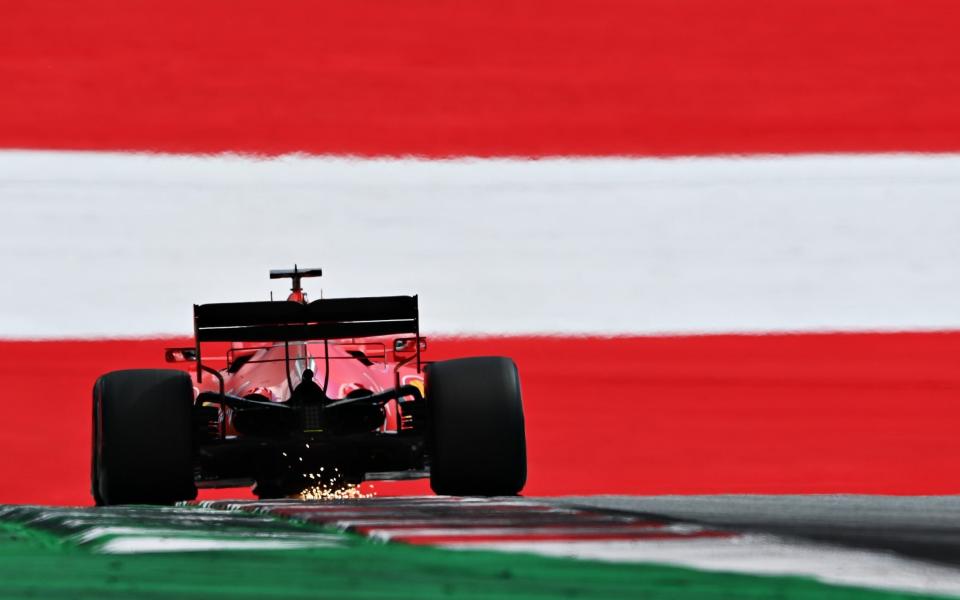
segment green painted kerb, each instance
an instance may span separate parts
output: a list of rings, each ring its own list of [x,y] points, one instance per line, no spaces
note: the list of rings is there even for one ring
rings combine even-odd
[[[82,599],[139,598],[212,600],[216,599],[375,598],[495,598],[518,599],[555,598],[642,598],[672,600],[699,599],[752,599],[804,600],[921,598],[925,596],[828,585],[799,577],[773,577],[712,573],[673,567],[615,564],[488,552],[461,552],[396,544],[385,545],[345,534],[341,547],[266,551],[227,551],[117,555],[100,554],[87,547],[65,542],[63,537],[51,531],[8,521],[0,521],[0,598]]]

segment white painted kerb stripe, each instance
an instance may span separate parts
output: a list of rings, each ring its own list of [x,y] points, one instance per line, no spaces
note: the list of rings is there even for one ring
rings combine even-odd
[[[136,536],[134,537],[122,537],[109,540],[100,546],[96,551],[108,554],[124,554],[170,552],[194,552],[236,550],[286,550],[312,548],[336,548],[338,544],[327,542],[256,539],[252,540],[234,539],[170,537],[156,536]]]
[[[420,293],[424,330],[433,333],[648,333],[728,331],[910,329],[960,328],[960,155],[819,156],[675,159],[454,160],[357,160],[292,156],[269,161],[231,156],[204,157],[51,152],[0,151],[0,214],[5,229],[0,241],[4,280],[0,290],[0,337],[118,336],[189,333],[193,302],[266,299],[270,290],[283,294],[283,284],[266,280],[267,269],[298,264],[324,267],[328,276],[307,286],[318,297],[321,284],[327,296]]]

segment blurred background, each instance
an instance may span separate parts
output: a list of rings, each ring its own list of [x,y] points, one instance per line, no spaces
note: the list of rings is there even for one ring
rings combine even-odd
[[[419,293],[431,358],[501,353],[517,359],[523,381],[530,452],[529,494],[643,493],[957,493],[960,480],[951,476],[958,453],[960,235],[960,7],[948,0],[703,0],[459,2],[453,0],[327,1],[37,0],[0,7],[0,384],[5,409],[0,424],[0,502],[88,504],[90,393],[95,377],[109,369],[162,366],[162,349],[190,336],[192,303],[264,299],[285,289],[265,276],[271,267],[323,266],[325,277],[307,285],[313,296]],[[420,492],[425,486],[378,484],[379,494]]]

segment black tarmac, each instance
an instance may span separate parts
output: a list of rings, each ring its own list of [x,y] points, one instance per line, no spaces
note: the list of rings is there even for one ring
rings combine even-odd
[[[960,496],[790,495],[716,495],[710,496],[601,496],[550,498],[551,502],[643,515],[662,519],[696,523],[746,532],[760,532],[851,547],[890,551],[905,556],[960,567]]]

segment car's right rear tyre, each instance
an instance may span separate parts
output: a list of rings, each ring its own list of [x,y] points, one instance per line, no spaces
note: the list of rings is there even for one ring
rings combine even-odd
[[[526,482],[526,452],[524,419],[518,370],[511,359],[503,357],[475,357],[436,362],[429,365],[425,379],[425,399],[429,418],[427,442],[430,455],[431,487],[435,493],[443,495],[476,496],[517,495]]]
[[[169,504],[195,498],[197,493],[194,477],[194,451],[192,437],[193,388],[188,373],[172,370],[141,369],[111,372],[99,378],[95,384],[93,393],[94,413],[92,484],[94,500],[99,505],[136,504]]]

